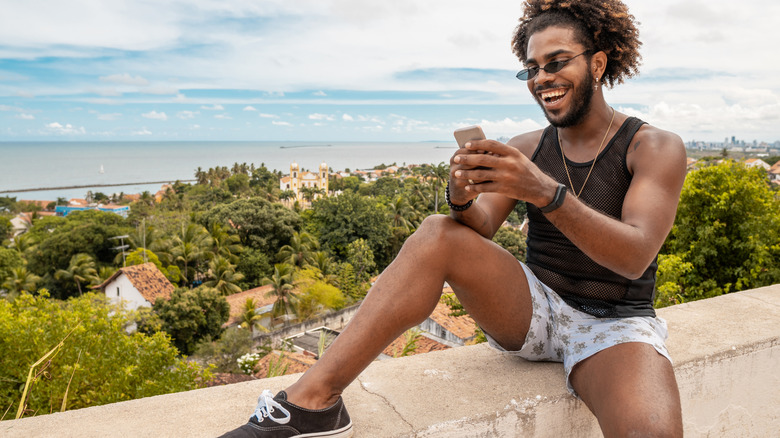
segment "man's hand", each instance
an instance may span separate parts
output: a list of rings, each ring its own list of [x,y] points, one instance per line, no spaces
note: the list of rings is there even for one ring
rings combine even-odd
[[[544,206],[550,203],[557,187],[557,182],[545,174],[522,153],[514,147],[492,140],[481,140],[470,142],[456,152],[451,159],[451,189],[450,196],[453,203],[465,203],[482,193],[497,193],[512,199],[527,201],[539,206]]]

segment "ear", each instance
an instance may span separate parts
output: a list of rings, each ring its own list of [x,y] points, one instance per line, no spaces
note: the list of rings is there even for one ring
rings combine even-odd
[[[602,82],[603,76],[606,69],[607,63],[607,55],[603,51],[599,51],[592,55],[591,60],[591,72],[594,77],[598,79],[597,82]]]

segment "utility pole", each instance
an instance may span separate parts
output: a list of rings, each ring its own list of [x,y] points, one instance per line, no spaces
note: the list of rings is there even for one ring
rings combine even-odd
[[[121,251],[123,262],[123,267],[126,267],[126,254],[125,250],[129,248],[130,246],[126,244],[124,244],[124,239],[129,238],[129,236],[127,235],[123,235],[121,236],[117,236],[109,238],[109,240],[120,240],[120,245],[112,248],[113,250],[117,251]]]

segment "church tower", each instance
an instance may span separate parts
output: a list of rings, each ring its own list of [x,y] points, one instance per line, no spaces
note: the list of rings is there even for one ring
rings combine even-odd
[[[319,187],[324,191],[323,195],[327,197],[329,189],[328,186],[328,167],[326,163],[322,162],[319,169]]]
[[[297,199],[299,197],[300,189],[300,182],[301,182],[299,165],[294,161],[290,166],[290,185],[291,189],[295,194]]]

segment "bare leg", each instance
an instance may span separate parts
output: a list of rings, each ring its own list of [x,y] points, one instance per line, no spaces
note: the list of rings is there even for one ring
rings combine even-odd
[[[289,401],[297,405],[312,409],[324,408],[333,404],[341,393],[381,352],[386,346],[407,329],[424,321],[434,309],[439,299],[444,281],[452,285],[459,299],[471,316],[505,348],[519,348],[523,343],[530,323],[532,307],[526,278],[522,268],[514,257],[494,243],[446,216],[430,216],[407,241],[392,264],[384,271],[369,292],[357,313],[319,361],[287,390]]]
[[[651,345],[637,342],[616,345],[598,353],[575,366],[570,377],[572,385],[583,400],[597,418],[605,437],[683,437],[681,408],[679,391],[671,364],[666,358],[657,353]]]

